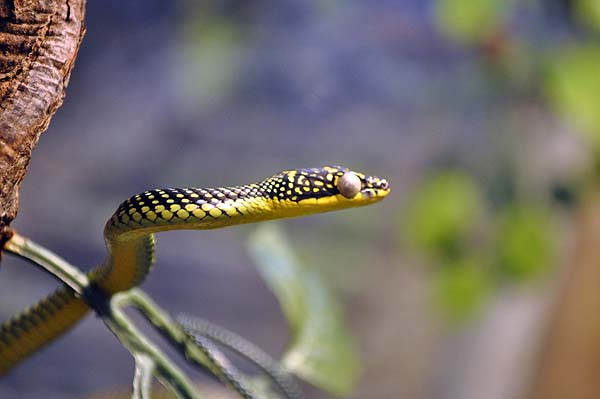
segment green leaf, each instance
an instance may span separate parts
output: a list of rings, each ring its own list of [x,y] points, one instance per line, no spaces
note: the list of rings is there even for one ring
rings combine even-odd
[[[491,293],[493,285],[484,265],[481,261],[473,258],[459,260],[448,265],[441,269],[436,276],[435,281],[435,305],[448,320],[452,324],[459,324],[474,317],[479,314],[486,299]]]
[[[439,28],[445,35],[454,40],[463,43],[471,43],[478,42],[485,39],[498,31],[504,22],[505,15],[512,5],[512,1],[504,0],[438,0],[435,4],[435,19]]]
[[[502,212],[499,217],[499,228],[496,241],[497,249],[497,256],[502,274],[507,277],[514,280],[527,280],[538,276],[542,273],[549,270],[552,259],[554,245],[552,225],[548,213],[541,210],[537,207],[521,205],[513,205]]]
[[[404,234],[408,241],[419,250],[443,259],[448,259],[460,254],[462,242],[472,233],[478,223],[484,207],[482,197],[475,181],[469,175],[456,171],[447,171],[434,176],[426,180],[415,192],[409,200],[408,208],[405,214]]]
[[[588,45],[571,48],[557,52],[552,58],[548,72],[546,76],[544,88],[551,102],[561,114],[578,128],[583,135],[590,139],[597,149],[600,147],[600,46]]]
[[[579,0],[575,2],[575,13],[579,20],[584,24],[590,28],[596,30],[600,30],[600,2],[597,0]]]
[[[261,275],[279,300],[283,312],[291,328],[292,340],[283,360],[284,365],[291,371],[317,386],[337,395],[345,395],[351,392],[356,383],[359,369],[358,360],[352,339],[343,320],[341,308],[317,271],[301,264],[292,249],[282,230],[273,223],[261,225],[250,238],[248,247]]]

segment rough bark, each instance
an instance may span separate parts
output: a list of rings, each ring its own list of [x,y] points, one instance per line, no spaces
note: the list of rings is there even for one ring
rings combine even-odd
[[[84,34],[85,0],[0,0],[0,247],[10,235],[9,225],[16,216],[18,208],[18,193],[19,187],[26,173],[32,150],[37,144],[40,134],[47,129],[53,115],[62,103],[71,70]]]

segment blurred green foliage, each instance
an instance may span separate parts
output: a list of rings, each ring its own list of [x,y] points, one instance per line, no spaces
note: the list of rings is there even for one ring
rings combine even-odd
[[[482,260],[475,258],[466,258],[451,263],[440,269],[436,275],[434,281],[434,293],[435,305],[450,323],[458,323],[463,322],[480,313],[485,300],[490,295],[492,284],[491,276],[487,272]]]
[[[512,15],[529,6],[535,8],[535,2],[522,2],[495,0],[437,0],[434,4],[434,14],[438,30],[448,38],[476,51],[482,58],[487,67],[494,66],[502,69],[508,78],[505,84],[510,87],[512,78],[514,94],[518,98],[518,90],[528,93],[525,87],[536,88],[541,85],[542,101],[548,101],[559,115],[564,117],[592,142],[596,149],[600,148],[600,74],[600,47],[594,35],[600,30],[600,0],[573,0],[568,2],[574,13],[572,22],[578,30],[576,35],[565,35],[559,40],[549,36],[541,46],[534,38],[517,31],[511,31],[509,24]],[[578,31],[586,29],[595,33],[587,34]]]
[[[539,206],[513,204],[500,211],[497,221],[497,233],[495,243],[497,253],[495,255],[499,270],[503,276],[516,281],[524,281],[536,277],[547,270],[552,261],[554,253],[554,230],[550,215],[542,211]]]
[[[181,45],[184,49],[181,53],[184,58],[182,62],[187,73],[183,74],[179,87],[186,96],[200,109],[209,110],[225,101],[235,86],[236,81],[242,67],[243,50],[240,40],[241,33],[239,28],[226,20],[214,16],[210,19],[193,17],[188,18],[182,28],[183,31]]]
[[[256,229],[249,240],[248,247],[262,277],[277,297],[291,330],[292,342],[283,359],[283,363],[287,369],[317,386],[337,395],[348,395],[358,382],[359,363],[352,339],[344,322],[340,306],[317,271],[300,263],[284,233],[275,223],[265,223]]]
[[[460,43],[473,43],[497,33],[502,26],[507,12],[512,5],[512,1],[508,0],[438,0],[435,4],[435,18],[441,31],[448,37]]]
[[[483,211],[483,203],[480,192],[475,181],[466,174],[456,171],[445,171],[425,181],[415,192],[406,213],[407,221],[405,225],[406,236],[414,247],[439,259],[449,259],[460,255],[463,251],[462,247],[464,242],[473,234],[477,223]]]
[[[434,291],[435,306],[451,322],[464,321],[478,314],[483,305],[494,289],[506,282],[521,282],[531,280],[547,272],[552,264],[555,232],[550,213],[545,211],[543,203],[528,206],[516,200],[495,209],[486,199],[476,179],[465,172],[444,170],[426,179],[417,187],[409,199],[405,214],[403,230],[404,237],[418,251],[434,261],[436,265]]]
[[[568,119],[583,134],[593,143],[597,150],[600,150],[600,46],[596,45],[584,44],[558,50],[550,59],[545,82],[545,86],[547,97],[561,115]]]
[[[405,210],[404,236],[413,247],[435,263],[435,304],[452,320],[463,320],[477,313],[484,301],[495,289],[509,283],[519,283],[537,279],[550,269],[558,252],[556,213],[548,208],[549,199],[541,192],[524,192],[530,184],[518,180],[531,175],[518,170],[529,163],[514,163],[515,171],[510,183],[517,189],[514,194],[497,204],[483,195],[497,190],[493,181],[479,181],[467,173],[443,170],[420,183],[415,189]],[[479,57],[481,70],[488,80],[496,82],[491,94],[509,97],[517,115],[526,115],[531,104],[541,105],[547,113],[561,116],[573,130],[590,143],[596,157],[600,156],[600,46],[597,35],[600,25],[600,0],[574,0],[551,5],[543,2],[522,2],[495,0],[436,0],[433,9],[434,20],[440,33]],[[527,30],[511,29],[511,21],[515,21],[521,11],[542,16],[544,11],[560,7],[564,23],[544,32],[543,41]],[[513,159],[519,139],[505,149],[507,159]],[[494,80],[500,70],[503,80]],[[507,124],[504,128],[511,131],[516,128]],[[495,130],[502,128],[489,126]]]
[[[600,2],[597,0],[580,0],[575,2],[575,8],[577,16],[581,22],[591,29],[600,30]]]

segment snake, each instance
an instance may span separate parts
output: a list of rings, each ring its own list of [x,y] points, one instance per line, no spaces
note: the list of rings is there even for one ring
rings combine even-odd
[[[208,188],[169,188],[149,190],[131,197],[122,203],[106,223],[103,234],[108,254],[103,263],[88,273],[91,284],[108,297],[120,292],[139,286],[150,272],[155,260],[155,233],[172,230],[206,230],[283,218],[294,217],[361,206],[378,202],[388,195],[390,189],[388,180],[330,164],[322,167],[285,170],[259,182],[239,186]],[[91,310],[86,302],[69,287],[63,286],[45,298],[0,325],[0,377],[18,364],[75,326]]]

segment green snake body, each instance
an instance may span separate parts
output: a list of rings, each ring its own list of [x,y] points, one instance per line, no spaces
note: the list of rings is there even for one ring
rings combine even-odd
[[[365,205],[379,201],[389,193],[389,188],[386,180],[335,166],[326,166],[321,168],[289,170],[279,173],[258,183],[241,186],[213,188],[181,188],[152,190],[133,196],[121,204],[106,224],[104,233],[108,254],[104,264],[90,272],[89,278],[100,290],[109,295],[132,288],[142,283],[154,263],[154,240],[153,233],[178,229],[211,229],[234,225],[309,214]],[[68,287],[62,287],[46,298],[0,326],[0,375],[4,374],[15,365],[75,325],[89,310],[87,304]]]

